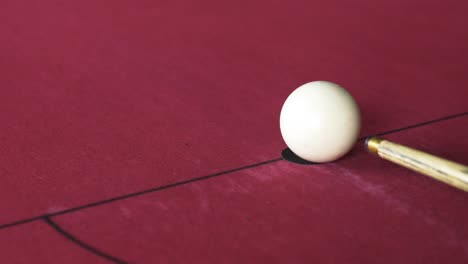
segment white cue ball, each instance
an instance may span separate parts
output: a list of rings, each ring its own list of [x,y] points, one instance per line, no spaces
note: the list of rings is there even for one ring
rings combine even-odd
[[[357,104],[351,94],[338,84],[325,81],[317,81],[304,84],[292,92],[286,100],[282,108],[280,116],[280,128],[283,139],[290,150],[303,159],[311,162],[320,163],[333,161],[342,157],[350,151],[356,142],[360,133],[361,123],[360,111]]]

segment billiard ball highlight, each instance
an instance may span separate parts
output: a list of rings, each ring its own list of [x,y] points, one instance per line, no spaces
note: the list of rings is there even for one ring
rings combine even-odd
[[[342,157],[350,151],[358,139],[361,127],[361,120],[359,108],[356,102],[349,92],[339,85],[328,81],[313,81],[305,84],[299,87],[291,93],[285,101],[281,110],[280,119],[280,128],[283,139],[292,152],[301,158],[308,161],[318,163],[328,162],[336,160]]]

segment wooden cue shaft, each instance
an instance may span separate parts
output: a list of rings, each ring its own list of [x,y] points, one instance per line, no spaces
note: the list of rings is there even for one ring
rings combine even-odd
[[[454,187],[468,192],[468,167],[464,165],[418,150],[405,146],[377,137],[371,137],[367,139],[365,144],[369,152],[375,154],[384,159],[425,175]]]

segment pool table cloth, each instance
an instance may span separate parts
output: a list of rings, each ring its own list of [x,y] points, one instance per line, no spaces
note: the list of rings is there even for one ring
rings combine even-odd
[[[370,155],[363,147],[363,137],[383,133],[388,139],[463,163],[468,163],[468,40],[466,12],[467,1],[404,0],[358,1],[293,0],[289,1],[139,0],[2,0],[0,7],[0,263],[454,263],[468,263],[468,194]],[[279,129],[279,114],[284,100],[298,86],[317,79],[339,83],[355,97],[362,115],[361,139],[349,154],[336,162],[314,165],[295,164],[281,159],[281,152],[285,147]]]

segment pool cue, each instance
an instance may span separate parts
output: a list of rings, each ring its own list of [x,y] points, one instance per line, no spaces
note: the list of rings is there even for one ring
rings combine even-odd
[[[369,152],[378,156],[384,159],[425,175],[459,189],[468,192],[468,167],[464,165],[418,150],[405,146],[377,137],[368,137],[365,142],[366,147]]]

